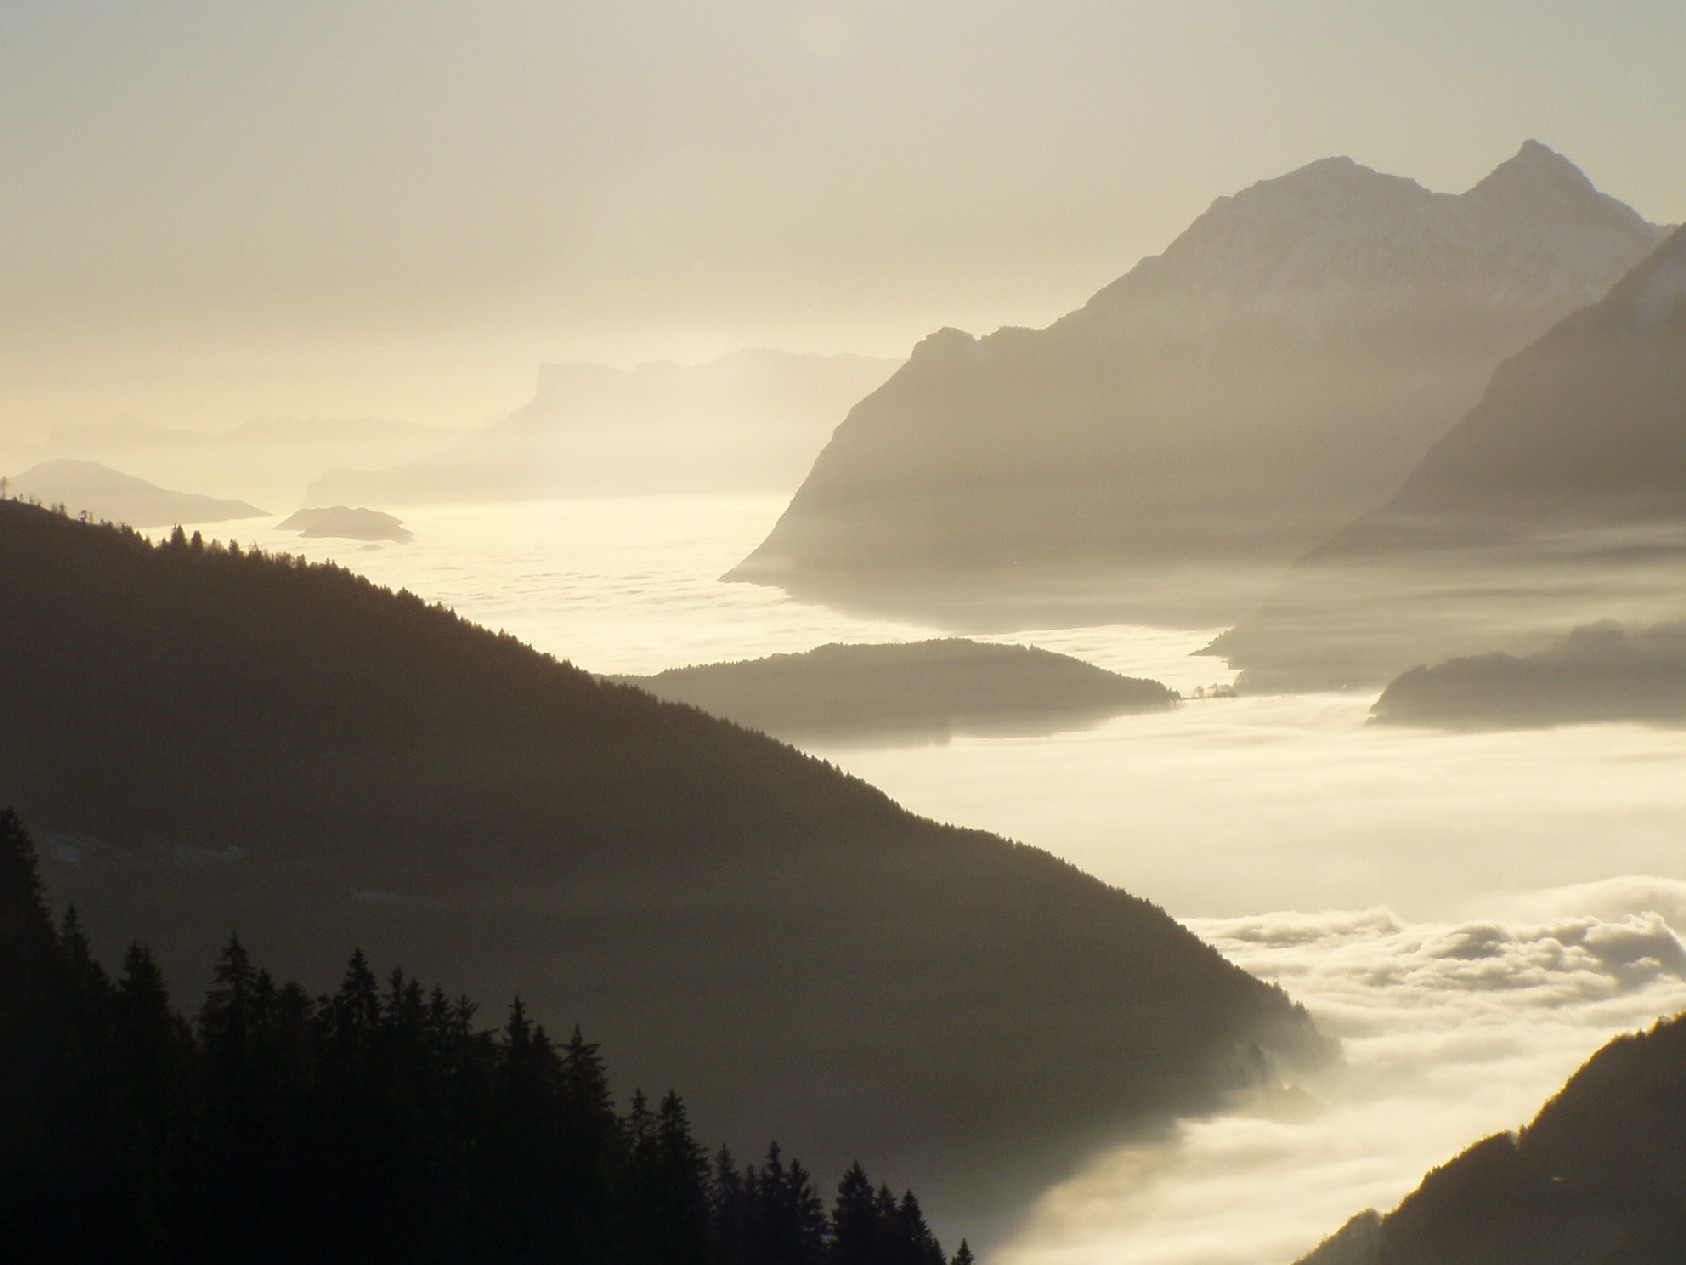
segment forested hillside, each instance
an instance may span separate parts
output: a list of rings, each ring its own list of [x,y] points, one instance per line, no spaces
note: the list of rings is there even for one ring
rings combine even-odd
[[[0,797],[33,825],[54,890],[81,907],[109,959],[130,939],[150,942],[172,978],[191,978],[235,929],[281,975],[308,975],[326,944],[360,944],[372,959],[498,997],[521,989],[535,1017],[559,1029],[583,1020],[631,1083],[686,1085],[702,1132],[745,1150],[775,1136],[825,1170],[860,1158],[898,1186],[918,1177],[934,1215],[1010,1214],[1014,1200],[1099,1137],[1207,1108],[1258,1082],[1261,1049],[1275,1067],[1326,1058],[1329,1047],[1285,995],[1231,965],[1160,911],[1034,848],[917,819],[865,784],[760,735],[590,676],[406,594],[390,594],[344,571],[177,538],[156,548],[136,534],[0,502]]]
[[[115,979],[95,959],[74,910],[55,931],[38,877],[33,844],[11,811],[0,811],[0,1226],[10,1250],[79,1262],[530,1261],[641,1265],[946,1265],[914,1195],[873,1186],[858,1162],[845,1172],[829,1216],[809,1172],[771,1144],[763,1162],[740,1166],[724,1148],[712,1160],[693,1135],[683,1101],[671,1090],[655,1105],[637,1090],[617,1113],[603,1059],[578,1030],[556,1045],[516,997],[501,1026],[487,1026],[475,1003],[394,969],[383,984],[358,950],[332,993],[313,997],[295,981],[277,982],[232,935],[214,964],[211,988],[191,1022],[172,1007],[157,961],[144,945],[131,944]],[[972,1259],[963,1241],[956,1262]]]
[[[1601,1048],[1523,1130],[1488,1137],[1426,1176],[1421,1185],[1388,1216],[1361,1215],[1300,1265],[1675,1265],[1686,1256],[1686,1017],[1676,1017],[1641,1033],[1620,1037]]]

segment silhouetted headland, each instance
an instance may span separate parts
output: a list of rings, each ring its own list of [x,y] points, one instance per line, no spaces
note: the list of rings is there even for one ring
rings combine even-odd
[[[278,524],[278,530],[297,531],[303,538],[333,538],[365,541],[407,543],[414,539],[414,535],[394,515],[366,508],[339,506],[300,509]]]
[[[1414,668],[1389,684],[1371,711],[1380,723],[1460,729],[1511,729],[1600,722],[1637,722],[1676,726],[1686,723],[1686,624],[1677,623],[1629,632],[1612,621],[1579,628],[1543,652],[1522,656],[1498,652]]]
[[[212,523],[266,516],[268,512],[241,501],[170,490],[91,461],[56,459],[37,464],[9,481],[9,495],[49,505],[63,505],[71,513],[142,527],[166,526],[181,523]]]
[[[681,702],[787,740],[819,737],[931,741],[959,732],[1051,733],[1125,713],[1169,710],[1177,706],[1177,694],[1158,682],[1122,676],[1071,657],[1031,647],[945,639],[915,643],[870,645],[829,644],[804,653],[673,669],[652,676],[620,678],[669,701]]]
[[[168,486],[185,485],[231,489],[261,504],[299,504],[307,482],[327,470],[361,464],[392,464],[415,459],[440,449],[459,436],[457,431],[393,418],[256,417],[219,433],[162,426],[122,416],[106,422],[55,425],[39,452],[43,458],[67,458],[97,461]]]

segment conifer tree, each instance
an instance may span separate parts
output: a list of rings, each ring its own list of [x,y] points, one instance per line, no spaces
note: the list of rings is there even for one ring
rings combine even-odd
[[[368,1052],[380,1024],[381,1010],[379,987],[376,977],[361,949],[357,949],[349,960],[340,987],[333,997],[328,1014],[331,1023],[334,1043],[343,1059]]]
[[[712,1256],[707,1154],[693,1140],[682,1101],[670,1090],[654,1113],[641,1092],[635,1092],[625,1124],[628,1151],[620,1221],[620,1259],[626,1262],[662,1261],[677,1265],[707,1265]]]
[[[96,1007],[103,1005],[112,995],[111,979],[93,955],[76,907],[72,904],[67,908],[60,925],[59,942],[75,982],[90,1005]]]
[[[769,1146],[767,1157],[760,1170],[752,1241],[759,1260],[804,1265],[823,1261],[825,1255],[827,1222],[823,1204],[805,1168],[796,1159],[785,1164],[780,1146],[775,1142]]]
[[[893,1223],[894,1229],[892,1260],[898,1265],[946,1265],[940,1246],[925,1220],[917,1199],[911,1191],[906,1191],[897,1207]]]
[[[200,1034],[213,1068],[229,1075],[243,1068],[249,1053],[257,977],[249,956],[236,933],[232,933],[213,969],[213,982],[200,1011],[198,1022]]]
[[[0,953],[7,955],[5,964],[20,969],[31,963],[37,968],[53,950],[55,937],[33,843],[11,808],[0,810]],[[21,978],[8,972],[8,979]]]
[[[878,1265],[883,1237],[874,1188],[858,1160],[853,1162],[840,1181],[831,1217],[831,1259],[838,1265]]]

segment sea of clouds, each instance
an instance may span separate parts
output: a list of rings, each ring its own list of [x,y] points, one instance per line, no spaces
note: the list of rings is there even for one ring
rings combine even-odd
[[[1686,955],[1674,929],[1686,929],[1686,798],[1679,791],[1686,732],[1633,725],[1458,735],[1366,725],[1371,694],[1192,700],[1172,714],[1125,717],[1050,737],[962,737],[931,746],[814,748],[922,814],[1015,836],[1162,905],[1246,969],[1281,983],[1345,1049],[1342,1065],[1231,1115],[1186,1123],[1165,1137],[1106,1153],[1048,1193],[997,1260],[1003,1265],[1287,1265],[1364,1207],[1390,1208],[1432,1167],[1485,1134],[1522,1124],[1605,1039],[1686,1007]],[[232,525],[244,541],[338,560],[386,585],[405,587],[597,672],[628,673],[807,649],[831,641],[918,640],[937,630],[803,606],[771,590],[716,580],[764,535],[782,506],[781,497],[664,497],[506,506],[456,506],[403,512],[416,543],[367,551],[347,542],[302,542],[261,523]],[[1028,631],[1012,637],[1186,691],[1232,677],[1219,661],[1191,655],[1213,632],[1106,627]]]
[[[1359,1210],[1392,1208],[1428,1170],[1486,1134],[1522,1125],[1583,1061],[1608,1038],[1686,1008],[1686,952],[1671,926],[1686,909],[1686,882],[1641,876],[1517,894],[1491,920],[1409,923],[1386,908],[1308,913],[1286,912],[1190,922],[1203,937],[1251,971],[1277,980],[1308,1005],[1323,1030],[1342,1039],[1345,1060],[1337,1068],[1232,1115],[1186,1123],[1162,1139],[1105,1153],[1044,1197],[1012,1243],[994,1258],[1003,1265],[1288,1265]]]

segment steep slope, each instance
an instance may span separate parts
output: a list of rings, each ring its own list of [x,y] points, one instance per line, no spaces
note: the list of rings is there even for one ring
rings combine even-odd
[[[1568,161],[1533,141],[1474,188],[1455,197],[1336,158],[1220,199],[1160,256],[1148,259],[1048,330],[1005,329],[981,340],[947,329],[921,342],[904,368],[848,414],[769,537],[727,577],[782,586],[801,597],[944,616],[956,626],[1116,615],[1192,625],[1232,620],[1293,557],[1381,498],[1476,399],[1495,365],[1606,288],[1655,245],[1659,231],[1593,187]]]
[[[170,490],[92,461],[58,459],[38,463],[9,481],[11,495],[51,505],[65,504],[69,511],[139,527],[218,522],[264,516],[268,512],[241,501]]]
[[[1380,683],[1417,663],[1496,650],[1535,652],[1562,628],[1606,618],[1645,623],[1681,618],[1677,570],[1686,552],[1686,250],[1686,229],[1674,233],[1600,301],[1565,320],[1498,370],[1479,405],[1429,452],[1392,499],[1302,559],[1260,611],[1220,638],[1213,648],[1245,671],[1244,684],[1253,689],[1318,687],[1332,683]]]
[[[1158,682],[1125,677],[1073,658],[1030,647],[985,644],[958,638],[905,644],[863,645],[831,644],[805,653],[671,669],[650,677],[622,679],[667,700],[684,703],[785,739],[853,736],[930,741],[961,731],[1053,732],[1129,712],[1162,711],[1176,707],[1177,695]]]
[[[917,1172],[946,1208],[996,1216],[1096,1136],[1174,1113],[1206,1109],[1256,1076],[1255,1043],[1286,1063],[1326,1053],[1305,1016],[1280,992],[1230,965],[1161,912],[1035,849],[913,818],[870,787],[760,735],[607,682],[335,569],[181,544],[165,545],[0,501],[0,797],[36,826],[53,886],[116,944],[148,939],[176,979],[208,960],[232,927],[281,972],[307,974],[323,940],[361,945],[370,956],[495,997],[515,988],[553,1031],[584,1021],[634,1086],[687,1085],[701,1131],[744,1148],[774,1137],[818,1167],[862,1158],[900,1185]]]
[[[1602,1048],[1521,1132],[1488,1137],[1426,1176],[1420,1187],[1389,1215],[1362,1214],[1299,1265],[1664,1265],[1686,1259],[1686,1058],[1686,1018],[1674,1018],[1640,1034],[1621,1037]]]
[[[542,365],[532,401],[439,453],[385,470],[338,470],[313,481],[309,494],[315,502],[362,501],[416,502],[533,499],[572,495],[720,491],[784,491],[794,486],[849,405],[882,382],[896,367],[893,361],[850,355],[811,355],[746,349],[698,366],[649,362],[627,372],[598,364]]]

